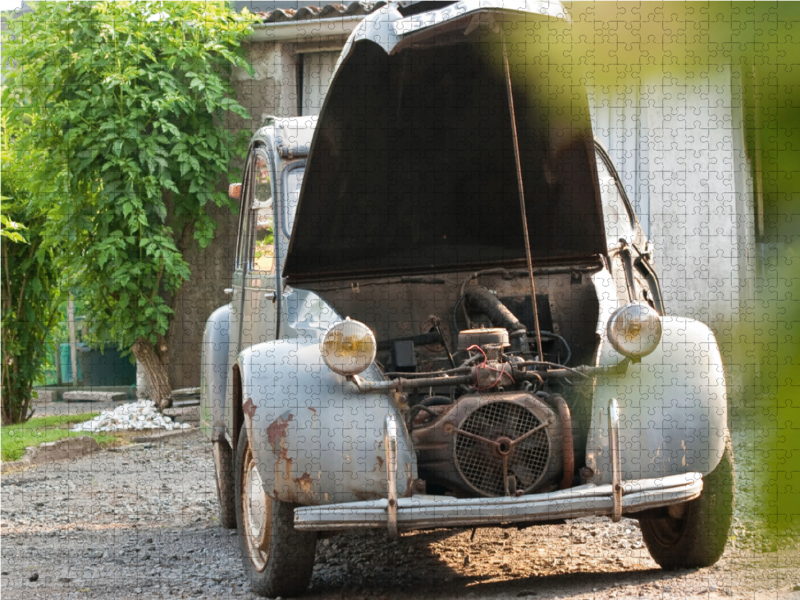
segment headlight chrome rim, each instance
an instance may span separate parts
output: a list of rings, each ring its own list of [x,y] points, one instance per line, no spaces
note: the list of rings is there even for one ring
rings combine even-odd
[[[325,334],[320,345],[320,350],[324,361],[331,370],[343,376],[353,376],[363,372],[373,363],[376,357],[377,349],[376,338],[370,328],[363,323],[348,318],[332,326]]]
[[[607,324],[607,338],[616,351],[629,358],[639,359],[652,353],[658,348],[663,334],[662,317],[649,304],[642,302],[634,302],[621,307],[613,313]]]

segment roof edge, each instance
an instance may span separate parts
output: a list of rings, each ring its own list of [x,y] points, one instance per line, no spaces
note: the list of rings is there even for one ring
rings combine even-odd
[[[253,26],[254,33],[245,40],[248,42],[308,41],[317,40],[329,37],[346,37],[350,35],[364,18],[364,14],[356,16],[294,21],[288,21],[272,23],[258,23]]]

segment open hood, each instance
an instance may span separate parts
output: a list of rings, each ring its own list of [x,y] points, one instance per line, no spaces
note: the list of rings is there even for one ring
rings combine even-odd
[[[589,110],[581,75],[573,69],[563,7],[555,2],[491,2],[483,1],[452,3],[439,10],[408,14],[428,3],[393,3],[364,19],[345,47],[321,112],[311,149],[284,270],[291,281],[316,278],[462,269],[485,265],[511,266],[525,261],[510,114],[503,65],[503,43],[509,56],[532,253],[535,263],[604,254],[606,246],[598,189]]]

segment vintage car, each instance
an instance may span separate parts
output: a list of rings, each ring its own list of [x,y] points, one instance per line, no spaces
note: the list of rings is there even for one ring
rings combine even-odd
[[[392,536],[414,529],[503,526],[526,527],[586,516],[638,519],[649,552],[663,568],[703,567],[719,560],[733,516],[733,460],[727,423],[726,381],[715,337],[705,324],[666,312],[647,240],[607,153],[593,138],[587,98],[560,29],[569,18],[557,2],[473,2],[393,2],[363,20],[345,46],[319,118],[272,119],[254,135],[241,184],[230,192],[241,201],[230,302],[213,313],[205,328],[202,363],[202,426],[213,442],[222,526],[238,528],[243,563],[255,592],[270,596],[299,594],[309,584],[318,536],[359,528],[383,528]]]

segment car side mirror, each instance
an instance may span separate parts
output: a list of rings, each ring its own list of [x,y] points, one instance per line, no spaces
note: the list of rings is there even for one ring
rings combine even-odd
[[[234,183],[229,185],[228,194],[229,198],[239,200],[241,196],[242,183]]]

